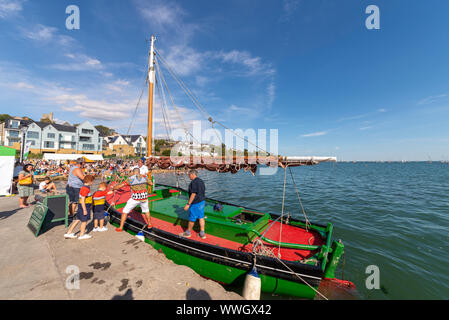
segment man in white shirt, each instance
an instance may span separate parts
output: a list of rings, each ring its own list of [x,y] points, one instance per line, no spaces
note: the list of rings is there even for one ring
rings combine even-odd
[[[137,166],[132,169],[137,168],[139,168],[140,174],[143,176],[147,176],[149,172],[149,170],[147,166],[143,164],[143,161],[142,160],[138,160],[138,166]]]

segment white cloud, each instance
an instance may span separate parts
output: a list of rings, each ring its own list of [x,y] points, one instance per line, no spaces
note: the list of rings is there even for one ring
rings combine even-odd
[[[61,110],[76,113],[77,116],[83,119],[92,119],[102,121],[112,121],[128,123],[137,102],[134,91],[122,93],[119,95],[106,97],[103,90],[97,89],[105,86],[105,84],[94,82],[90,89],[88,84],[83,84],[85,87],[68,88],[63,86],[59,83],[46,80],[32,75],[25,69],[15,66],[5,66],[0,63],[0,86],[11,92],[10,88],[20,91],[20,95],[13,93],[11,94],[19,99],[24,98],[31,101],[37,106],[42,106],[43,111],[47,112],[49,108],[56,111]],[[126,80],[119,79],[112,83],[123,85],[131,84]]]
[[[199,71],[204,60],[205,55],[199,52],[188,46],[181,45],[177,46],[172,46],[169,50],[165,60],[174,71],[181,76],[186,76]]]
[[[224,62],[231,63],[242,66],[246,67],[246,75],[255,75],[266,74],[270,75],[274,74],[275,70],[273,69],[271,65],[263,63],[261,58],[252,56],[249,52],[245,51],[233,50],[229,52],[221,52],[216,54],[216,57],[221,59]]]
[[[154,1],[134,0],[141,15],[149,24],[153,33],[160,35],[165,35],[167,39],[171,39],[174,43],[181,44],[186,44],[194,36],[195,32],[201,29],[198,24],[186,22],[185,19],[188,16],[185,10],[184,10],[176,3],[168,1],[156,0]]]
[[[300,3],[300,0],[283,0],[282,9],[283,9],[283,13],[281,17],[281,21],[289,21],[292,15],[294,14],[298,7]]]
[[[367,113],[353,116],[348,117],[344,117],[337,120],[337,122],[339,122],[351,120],[355,120],[364,118],[368,117],[373,116],[379,113],[384,113],[388,111],[385,109],[379,109],[374,112]]]
[[[366,130],[371,129],[374,127],[370,126],[365,126],[367,127],[362,127],[358,129],[363,131]]]
[[[64,94],[54,97],[47,97],[46,100],[51,101],[61,106],[64,111],[76,112],[83,118],[99,120],[114,120],[118,119],[129,118],[133,107],[131,101],[114,102],[103,100],[90,99],[85,94]]]
[[[0,18],[6,18],[14,15],[21,11],[22,11],[22,1],[16,0],[0,0]]]
[[[83,54],[77,54],[77,55],[69,53],[64,55],[74,61],[76,62],[62,64],[62,63],[52,65],[48,66],[53,69],[64,71],[84,71],[99,70],[104,69],[104,67],[100,60]]]
[[[315,137],[327,135],[329,133],[326,131],[319,131],[321,132],[316,132],[308,134],[305,134],[301,136],[303,137]]]
[[[273,103],[275,98],[275,86],[273,80],[268,86],[267,90],[268,94],[268,108],[271,109]]]
[[[40,24],[34,26],[29,28],[21,27],[19,29],[21,33],[25,38],[30,39],[39,43],[53,43],[57,45],[65,48],[69,46],[73,46],[76,42],[76,40],[69,36],[59,34],[57,28]]]
[[[38,41],[48,41],[53,39],[57,31],[57,28],[46,26],[39,24],[35,26],[33,30],[28,30],[24,31],[24,34],[27,38]]]
[[[171,26],[179,22],[183,14],[184,16],[184,11],[180,7],[175,4],[171,3],[172,4],[166,3],[153,3],[155,2],[149,4],[149,6],[141,6],[140,8],[142,16],[147,19],[150,23],[159,25],[160,26]]]
[[[124,87],[128,87],[130,84],[130,82],[125,80],[119,79],[112,83],[106,84],[105,87],[109,90],[116,92],[123,92],[124,88]]]
[[[441,95],[436,95],[427,97],[423,99],[418,102],[418,105],[425,105],[434,103],[442,99],[447,97],[449,95],[445,94],[439,94]]]
[[[24,82],[20,82],[16,83],[12,86],[18,89],[33,89],[34,87],[34,86],[28,83]]]

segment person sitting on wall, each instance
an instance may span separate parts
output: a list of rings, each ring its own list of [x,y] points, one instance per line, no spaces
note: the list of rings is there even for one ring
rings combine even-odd
[[[45,177],[44,181],[42,181],[39,185],[39,191],[43,193],[53,192],[57,192],[57,189],[55,183],[53,182],[52,181],[50,177]]]

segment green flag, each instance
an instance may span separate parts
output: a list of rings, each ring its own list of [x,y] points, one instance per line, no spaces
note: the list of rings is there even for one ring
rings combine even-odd
[[[26,144],[24,149],[23,160],[26,160],[28,157],[31,145],[31,141],[28,141]]]

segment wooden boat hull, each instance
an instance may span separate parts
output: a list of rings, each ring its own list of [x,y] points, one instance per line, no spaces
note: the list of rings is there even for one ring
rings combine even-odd
[[[253,254],[214,246],[185,238],[157,229],[143,230],[145,241],[151,245],[157,250],[160,250],[171,260],[177,264],[186,265],[202,276],[229,285],[242,285],[247,273],[253,268]],[[283,295],[290,295],[313,300],[315,296],[315,291],[307,285],[301,282],[294,273],[288,270],[273,258],[265,257],[258,257],[256,261],[256,268],[261,278],[262,292]],[[306,265],[299,268],[298,264],[290,263],[289,267],[307,281],[313,288],[317,289],[323,276],[321,271]],[[134,236],[143,228],[143,223],[128,218],[125,224],[125,230]],[[112,207],[110,213],[110,223],[119,226],[121,213]]]
[[[129,215],[124,227],[127,232],[134,235],[140,231],[144,233],[145,241],[158,250],[160,249],[166,256],[177,264],[188,266],[202,276],[227,285],[238,286],[242,285],[246,275],[254,267],[254,263],[261,278],[262,292],[280,295],[287,295],[310,299],[314,298],[321,281],[325,276],[325,272],[321,266],[301,263],[296,261],[280,260],[272,257],[257,255],[255,262],[253,253],[236,248],[229,248],[182,237],[177,234],[158,227],[142,230],[144,223],[138,219],[134,219],[132,215]],[[109,209],[111,224],[118,226],[120,222],[121,214],[120,210],[125,204],[121,203]],[[167,219],[167,224],[174,225],[172,220]],[[295,223],[295,219],[291,219],[291,223]],[[274,220],[277,216],[270,215]],[[332,263],[338,263],[338,259]],[[176,189],[180,192],[185,190]],[[152,211],[153,220],[155,218]],[[327,227],[318,225],[323,228]]]

